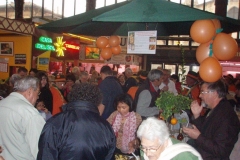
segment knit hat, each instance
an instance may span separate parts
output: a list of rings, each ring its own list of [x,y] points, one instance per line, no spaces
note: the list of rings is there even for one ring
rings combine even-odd
[[[200,79],[199,78],[198,73],[197,73],[193,71],[189,71],[187,75],[187,76],[192,78],[196,80]]]

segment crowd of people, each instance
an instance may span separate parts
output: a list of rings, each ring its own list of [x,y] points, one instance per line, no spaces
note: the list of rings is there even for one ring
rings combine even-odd
[[[62,88],[58,88],[55,83],[55,76],[33,68],[28,72],[27,68],[22,67],[6,81],[7,89],[0,88],[2,99],[0,103],[0,160],[25,159],[51,160],[64,159],[89,159],[110,160],[115,159],[116,155],[131,156],[138,156],[145,160],[160,160],[175,159],[196,160],[233,159],[240,156],[236,148],[239,143],[238,137],[240,129],[239,119],[235,111],[240,107],[240,82],[231,75],[227,75],[212,83],[202,81],[197,72],[191,71],[186,75],[186,85],[181,85],[178,75],[171,75],[171,70],[159,68],[148,71],[140,70],[134,77],[132,69],[128,66],[123,73],[118,75],[107,65],[101,68],[99,74],[95,69],[91,70],[91,78],[88,72],[80,71],[78,67],[74,67],[65,77],[65,83]],[[193,128],[183,127],[183,132],[190,138],[187,143],[181,142],[170,136],[168,127],[165,121],[158,118],[162,111],[156,106],[155,102],[162,92],[171,92],[175,95],[181,94],[192,99],[191,108],[187,112]]]

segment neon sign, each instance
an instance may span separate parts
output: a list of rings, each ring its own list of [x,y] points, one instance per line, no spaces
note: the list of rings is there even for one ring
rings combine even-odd
[[[53,45],[52,44],[52,39],[48,37],[41,36],[39,39],[39,42],[41,43],[36,43],[35,46],[35,48],[42,50],[47,50],[50,51],[48,50],[55,51],[55,49]]]
[[[48,37],[41,36],[39,39],[40,42],[45,43],[52,43],[52,39]]]
[[[51,51],[56,51],[57,53],[58,58],[60,56],[64,56],[64,50],[68,50],[69,52],[69,53],[73,51],[74,51],[74,53],[79,51],[80,47],[78,44],[72,44],[72,40],[71,42],[67,42],[67,44],[64,40],[63,42],[63,38],[62,36],[60,37],[56,37],[56,42],[53,43],[53,42],[52,38],[43,36],[39,37],[39,42],[35,43],[35,48],[37,49]]]
[[[57,49],[56,50],[58,58],[60,56],[64,56],[64,51],[62,51],[67,49],[64,47],[65,41],[63,43],[62,39],[63,41],[63,37],[57,37],[57,42],[53,44],[55,45]]]
[[[71,44],[66,44],[65,42],[65,47],[70,49],[79,50],[81,48],[79,46]]]
[[[55,49],[53,45],[46,44],[36,43],[35,46],[35,48],[42,50],[48,50],[55,51]]]

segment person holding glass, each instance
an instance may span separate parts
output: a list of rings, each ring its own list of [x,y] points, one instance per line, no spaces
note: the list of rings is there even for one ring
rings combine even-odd
[[[165,122],[154,117],[150,117],[145,120],[142,123],[139,127],[138,131],[137,132],[137,136],[141,141],[140,150],[142,151],[141,154],[142,159],[147,160],[179,160],[202,160],[201,156],[194,148],[187,144],[181,142],[176,139],[170,137],[169,134],[169,130]]]

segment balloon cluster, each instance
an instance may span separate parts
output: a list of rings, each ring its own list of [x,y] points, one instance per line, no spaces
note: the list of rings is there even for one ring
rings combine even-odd
[[[110,59],[112,55],[112,54],[116,54],[116,55],[121,53],[120,38],[119,36],[113,35],[108,38],[104,36],[102,36],[98,38],[97,39],[96,43],[97,47],[101,49],[101,50],[100,54],[103,59],[106,60]]]
[[[238,50],[238,46],[236,41],[231,37],[231,35],[224,33],[220,33],[222,30],[221,25],[219,20],[215,19],[211,20],[198,20],[193,23],[190,30],[190,34],[193,40],[196,42],[200,43],[196,51],[196,58],[200,65],[199,72],[200,76],[204,81],[209,82],[214,82],[221,78],[222,74],[222,68],[218,60],[229,60],[233,58],[236,54]]]

